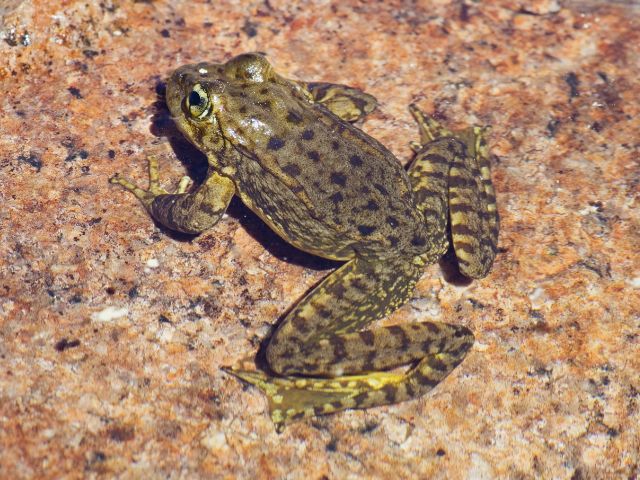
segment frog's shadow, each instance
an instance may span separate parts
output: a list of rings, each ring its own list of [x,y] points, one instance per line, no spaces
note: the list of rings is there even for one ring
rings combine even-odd
[[[253,212],[234,196],[226,211],[228,215],[237,220],[253,239],[257,241],[276,258],[302,267],[317,270],[326,270],[335,268],[342,263],[315,256],[297,249],[283,240],[274,232]],[[195,185],[199,185],[205,180],[208,166],[206,156],[188,141],[178,129],[169,111],[164,99],[165,89],[164,83],[160,82],[155,86],[158,99],[153,105],[154,112],[150,129],[151,135],[167,138],[177,158],[185,167],[188,175],[193,181]],[[165,234],[178,241],[191,242],[196,236],[173,231],[156,222],[157,227]]]

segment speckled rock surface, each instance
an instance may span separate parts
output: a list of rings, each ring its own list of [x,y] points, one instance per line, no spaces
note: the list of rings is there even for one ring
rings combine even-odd
[[[640,245],[638,212],[640,128],[640,8],[636,2],[560,1],[289,2],[45,1],[0,0],[0,427],[0,478],[454,478],[637,478],[640,473]],[[382,105],[362,126],[407,163],[416,131],[406,107],[412,101],[453,125],[493,124],[494,176],[502,219],[501,250],[490,277],[465,285],[447,282],[437,264],[427,269],[413,300],[386,323],[435,319],[468,325],[478,340],[463,364],[428,396],[403,404],[335,415],[294,424],[277,436],[267,415],[265,397],[221,372],[220,367],[250,358],[277,318],[334,266],[296,251],[279,240],[238,201],[216,228],[193,240],[157,228],[134,198],[106,182],[116,171],[144,182],[146,154],[160,156],[164,184],[174,186],[185,171],[198,175],[197,155],[175,131],[160,96],[162,79],[180,64],[202,60],[225,60],[236,53],[264,50],[280,72],[295,78],[353,84],[377,96]]]

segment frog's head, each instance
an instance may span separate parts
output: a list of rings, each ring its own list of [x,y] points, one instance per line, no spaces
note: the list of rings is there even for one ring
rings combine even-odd
[[[224,64],[208,63],[201,63],[182,66],[173,72],[167,83],[166,96],[167,103],[175,122],[184,135],[202,151],[214,153],[219,152],[224,148],[224,138],[229,138],[229,133],[222,130],[219,119],[227,114],[233,115],[228,98],[235,85],[242,83],[259,83],[269,81],[276,75],[271,65],[261,53],[249,53],[234,57]]]

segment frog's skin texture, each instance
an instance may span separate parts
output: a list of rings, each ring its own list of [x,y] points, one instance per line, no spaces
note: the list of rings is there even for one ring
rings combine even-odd
[[[278,75],[262,54],[243,54],[222,64],[204,63],[179,67],[167,82],[167,104],[180,131],[209,158],[208,178],[190,193],[184,180],[174,195],[166,192],[158,184],[157,161],[150,159],[150,187],[146,191],[117,176],[111,180],[134,192],[155,220],[172,229],[197,234],[215,225],[235,194],[288,243],[313,254],[346,262],[296,305],[277,328],[266,349],[269,373],[230,368],[226,370],[261,389],[268,397],[272,419],[280,431],[291,420],[353,408],[363,408],[411,400],[429,391],[461,362],[475,340],[470,329],[434,321],[372,328],[368,325],[396,310],[408,300],[426,265],[436,262],[452,246],[463,274],[474,279],[487,275],[496,254],[498,219],[483,128],[475,127],[453,133],[422,113],[414,106],[409,107],[420,129],[420,142],[412,144],[416,154],[408,173],[384,146],[351,124],[376,108],[375,98],[356,89],[340,85],[289,80]],[[403,364],[411,367],[405,372],[388,371]]]

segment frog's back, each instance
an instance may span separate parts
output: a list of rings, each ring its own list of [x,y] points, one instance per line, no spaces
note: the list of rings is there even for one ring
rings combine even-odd
[[[279,215],[273,224],[279,232],[291,237],[288,231],[308,231],[311,237],[300,240],[288,238],[293,243],[312,252],[322,254],[313,243],[317,233],[322,232],[323,242],[334,245],[334,253],[340,250],[357,250],[360,254],[419,250],[425,237],[423,221],[415,206],[410,183],[402,166],[384,146],[357,128],[339,118],[322,106],[294,96],[283,90],[287,85],[262,85],[253,92],[242,90],[253,101],[245,103],[239,95],[237,109],[243,108],[245,120],[239,126],[243,131],[244,144],[239,146],[246,156],[245,165],[238,168],[240,196],[264,218],[265,212]],[[248,136],[247,129],[255,129]]]

